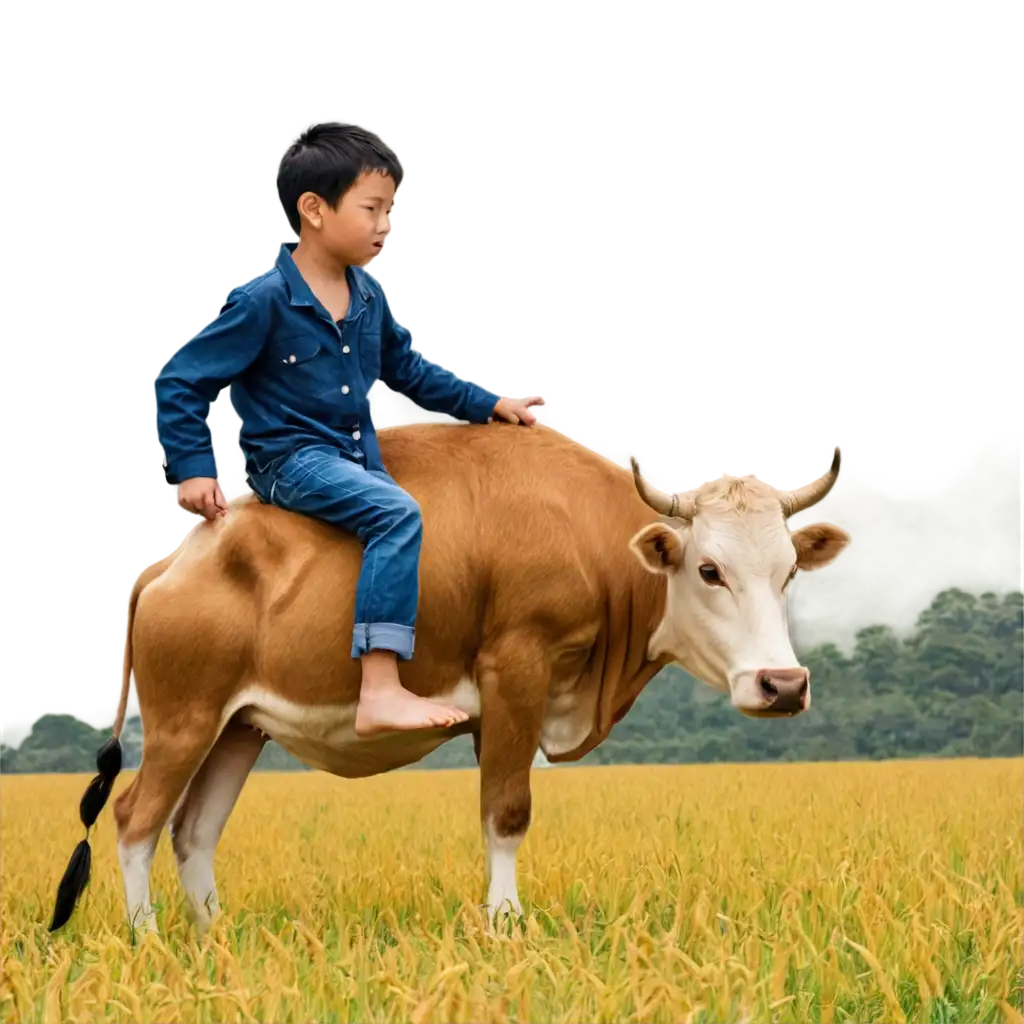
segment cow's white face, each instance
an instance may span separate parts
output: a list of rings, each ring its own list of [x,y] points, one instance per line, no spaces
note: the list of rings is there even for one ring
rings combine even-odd
[[[818,524],[790,533],[776,492],[752,478],[728,478],[697,490],[689,518],[651,524],[635,536],[630,545],[646,569],[667,577],[668,596],[665,617],[651,640],[651,656],[667,654],[694,676],[731,695],[733,706],[754,718],[799,714],[810,705],[809,670],[799,665],[789,637],[785,592],[796,571],[817,569],[832,562],[851,540],[845,532],[830,524]]]

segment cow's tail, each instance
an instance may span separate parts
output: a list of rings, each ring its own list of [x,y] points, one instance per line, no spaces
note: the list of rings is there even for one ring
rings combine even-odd
[[[91,864],[91,851],[88,840],[89,831],[109,798],[115,780],[122,767],[122,750],[119,738],[122,731],[126,712],[132,669],[132,640],[134,620],[139,596],[144,588],[157,573],[151,574],[151,570],[140,576],[133,589],[130,600],[121,694],[112,736],[98,751],[96,759],[98,774],[93,778],[80,801],[79,812],[81,820],[86,829],[86,836],[74,850],[58,888],[53,916],[49,929],[52,932],[62,927],[70,918],[89,880]]]

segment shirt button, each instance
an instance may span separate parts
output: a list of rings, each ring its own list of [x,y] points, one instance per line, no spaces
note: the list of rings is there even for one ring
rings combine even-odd
[[[358,429],[354,431],[352,436],[354,440],[359,441],[361,437],[361,433]]]
[[[342,347],[342,352],[345,354],[349,354],[351,350],[350,351],[350,346],[346,345]]]
[[[296,357],[294,354],[290,354],[288,358],[288,362],[291,363],[295,363],[296,361]]]
[[[345,385],[341,387],[341,392],[344,394],[348,394],[350,391],[349,385]]]

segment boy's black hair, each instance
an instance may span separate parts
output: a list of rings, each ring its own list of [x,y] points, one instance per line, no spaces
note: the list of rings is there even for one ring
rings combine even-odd
[[[375,134],[353,125],[330,122],[311,126],[290,146],[281,161],[277,181],[278,193],[290,224],[296,234],[300,234],[301,222],[297,207],[298,198],[307,191],[317,194],[333,208],[363,172],[374,171],[386,172],[394,180],[396,188],[402,182],[403,170],[395,154]]]

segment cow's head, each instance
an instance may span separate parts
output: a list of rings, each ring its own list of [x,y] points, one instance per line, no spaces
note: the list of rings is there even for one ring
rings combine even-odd
[[[648,485],[632,460],[634,479],[642,500],[666,518],[641,530],[629,544],[647,570],[667,576],[668,594],[665,617],[652,638],[651,655],[669,655],[696,677],[730,694],[734,707],[755,718],[799,714],[811,704],[809,671],[797,663],[788,632],[785,591],[797,570],[814,570],[831,563],[851,540],[845,532],[830,524],[809,525],[791,534],[787,518],[825,498],[838,477],[841,456],[837,447],[830,471],[812,484],[784,494],[752,477],[724,477],[687,493],[665,494]]]

